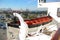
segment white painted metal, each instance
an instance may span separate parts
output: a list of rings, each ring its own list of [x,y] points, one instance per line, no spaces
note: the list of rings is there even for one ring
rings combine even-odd
[[[19,26],[20,30],[19,33],[19,40],[25,40],[28,33],[28,26],[24,21],[20,14],[17,13],[13,13],[13,15],[17,17],[19,20],[21,25]]]
[[[38,8],[48,8],[48,15],[49,13],[51,17],[52,16],[58,23],[60,23],[60,19],[57,15],[57,9],[60,8],[60,2],[51,2],[49,3],[38,3]]]
[[[53,32],[51,31],[56,31],[57,29],[57,25],[55,24],[53,25],[51,25],[46,27],[48,31]]]

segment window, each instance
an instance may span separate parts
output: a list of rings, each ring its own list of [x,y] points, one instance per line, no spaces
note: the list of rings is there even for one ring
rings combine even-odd
[[[47,1],[45,0],[39,0],[39,3],[45,3]]]
[[[58,8],[57,11],[57,16],[60,17],[60,8]]]
[[[46,0],[46,2],[60,2],[60,0]]]
[[[39,3],[43,3],[52,2],[60,2],[60,0],[39,0]]]

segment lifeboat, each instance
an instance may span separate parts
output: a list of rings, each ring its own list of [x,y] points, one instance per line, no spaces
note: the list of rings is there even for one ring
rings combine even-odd
[[[29,20],[24,20],[28,25],[30,28],[33,27],[37,27],[37,26],[45,24],[50,22],[54,19],[50,16],[45,16],[47,17],[42,17]],[[16,24],[20,25],[20,21],[18,21],[20,20],[16,21]],[[10,24],[12,23],[14,22],[12,22],[10,23],[9,24],[9,25],[13,25],[14,24]]]

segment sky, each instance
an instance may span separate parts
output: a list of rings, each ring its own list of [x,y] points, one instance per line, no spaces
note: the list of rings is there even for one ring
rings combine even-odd
[[[6,8],[19,9],[29,9],[33,10],[37,8],[37,0],[0,0],[0,8]],[[55,0],[47,0],[47,2],[52,1],[57,1]]]
[[[0,8],[6,8],[19,9],[29,9],[27,8],[32,9],[37,8],[37,0],[0,0]]]

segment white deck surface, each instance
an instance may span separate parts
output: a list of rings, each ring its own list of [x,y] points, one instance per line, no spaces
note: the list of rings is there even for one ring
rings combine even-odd
[[[8,29],[8,40],[18,40],[19,30],[18,28],[10,27]],[[51,37],[47,35],[42,33],[39,33],[35,35],[30,37],[27,37],[26,40],[50,40],[51,38]],[[31,28],[29,29],[29,33],[34,32],[36,32],[39,27],[34,27],[36,28]],[[56,24],[56,22],[54,21],[51,22],[45,25],[42,26],[47,27],[51,25]],[[38,35],[38,36],[37,37],[37,35]]]
[[[37,35],[30,37],[26,38],[26,40],[51,40],[51,37],[42,33],[40,33],[40,35],[39,33],[37,37]]]

